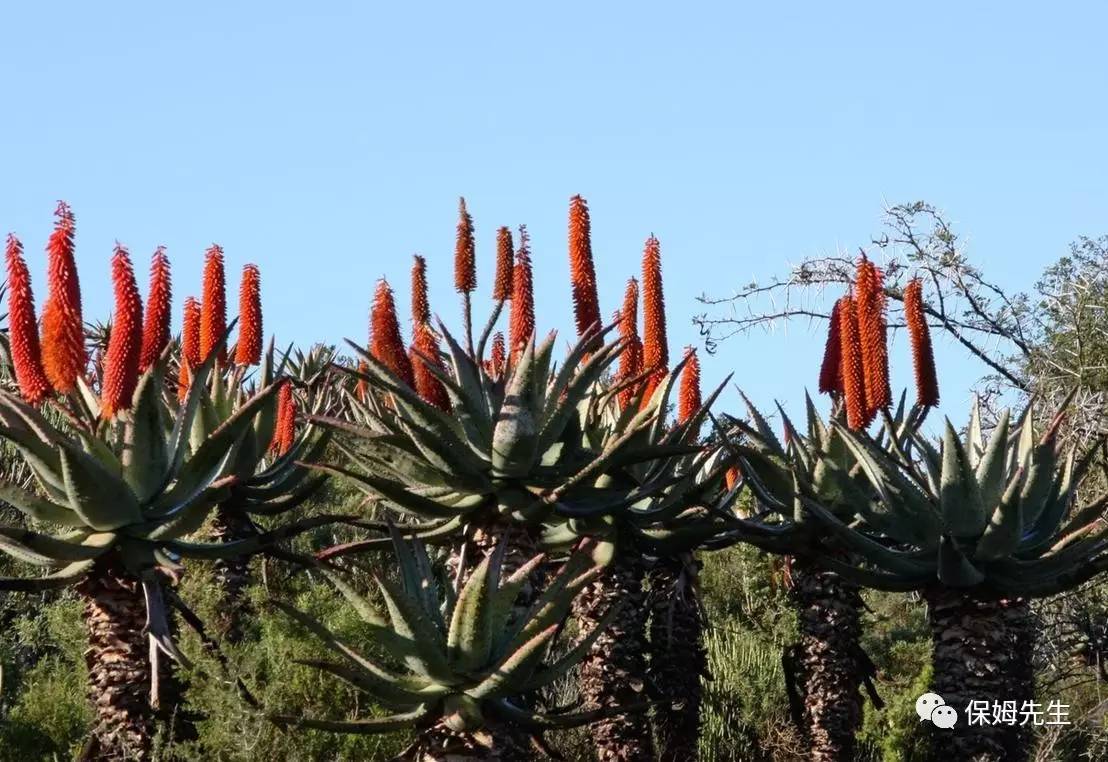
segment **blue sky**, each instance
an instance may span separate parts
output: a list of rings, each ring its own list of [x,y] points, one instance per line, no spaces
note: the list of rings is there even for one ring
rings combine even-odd
[[[225,246],[230,273],[249,260],[261,265],[267,328],[285,342],[364,337],[374,279],[388,275],[405,310],[409,256],[418,251],[429,258],[433,308],[453,321],[457,315],[450,274],[457,197],[465,194],[476,221],[481,259],[480,295],[489,293],[495,227],[527,223],[532,233],[540,326],[570,328],[566,244],[567,200],[576,192],[590,200],[603,313],[615,310],[626,278],[638,271],[642,242],[653,231],[662,241],[672,347],[696,342],[697,294],[722,295],[753,277],[765,278],[804,256],[857,248],[877,232],[883,204],[924,198],[946,211],[964,237],[969,255],[1007,288],[1023,288],[1078,235],[1108,233],[1108,163],[1103,38],[1108,16],[1102,4],[936,3],[908,8],[896,3],[809,4],[537,3],[404,4],[332,3],[111,4],[11,3],[0,12],[0,71],[5,113],[0,122],[0,228],[23,237],[40,300],[45,288],[43,249],[56,199],[68,199],[77,214],[79,261],[89,317],[109,316],[108,257],[118,238],[143,266],[156,244],[166,244],[174,266],[175,303],[197,292],[203,248],[215,240]],[[798,408],[804,384],[814,385],[822,337],[798,323],[782,333],[731,340],[704,363],[706,384],[729,372],[764,406],[777,396]],[[946,340],[939,344],[944,399],[959,416],[979,367]],[[909,381],[902,362],[893,386]]]

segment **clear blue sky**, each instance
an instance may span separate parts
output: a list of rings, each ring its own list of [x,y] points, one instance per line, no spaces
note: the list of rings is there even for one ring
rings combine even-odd
[[[603,313],[614,311],[627,276],[637,273],[643,240],[652,230],[662,240],[672,347],[695,342],[695,297],[781,272],[788,261],[865,244],[877,229],[883,204],[924,198],[946,211],[966,238],[970,255],[1007,287],[1023,288],[1078,235],[1108,231],[1108,109],[1103,34],[1108,18],[1103,4],[867,3],[834,4],[510,3],[268,3],[167,4],[9,3],[0,14],[0,72],[5,112],[0,122],[0,232],[16,231],[25,242],[40,300],[45,290],[43,248],[56,199],[68,199],[77,214],[79,260],[88,316],[109,316],[108,258],[114,239],[129,245],[142,268],[156,244],[166,244],[174,265],[175,303],[197,292],[202,251],[213,240],[225,246],[230,273],[251,260],[262,267],[267,326],[284,341],[363,339],[374,279],[389,276],[406,311],[409,255],[421,251],[430,261],[433,309],[456,318],[450,271],[457,196],[466,195],[478,227],[480,295],[488,294],[495,227],[526,222],[532,231],[540,326],[570,328],[565,235],[567,199],[578,192],[590,201]],[[822,338],[797,324],[785,334],[732,340],[704,364],[706,384],[730,371],[760,404],[780,396],[797,408],[803,384],[814,385]],[[958,410],[980,368],[944,341],[939,350],[945,398]],[[895,387],[909,380],[899,367]]]

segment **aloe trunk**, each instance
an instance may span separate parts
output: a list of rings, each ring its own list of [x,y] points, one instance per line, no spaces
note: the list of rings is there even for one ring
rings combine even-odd
[[[87,632],[88,695],[94,711],[94,726],[81,758],[87,760],[145,759],[149,756],[156,718],[151,699],[151,675],[148,640],[145,630],[146,614],[141,584],[125,571],[112,553],[101,558],[78,588],[84,599],[83,616]]]
[[[537,756],[516,733],[489,732],[465,733],[451,730],[440,723],[422,732],[416,742],[397,758],[405,762],[529,762]]]
[[[214,624],[217,633],[226,641],[233,644],[241,642],[244,634],[244,626],[250,612],[247,592],[250,582],[250,556],[242,555],[216,561],[214,565],[216,585],[219,591],[220,600]],[[221,505],[216,511],[212,525],[212,538],[216,541],[226,543],[247,539],[254,534],[254,528],[249,519],[240,512]]]
[[[1032,655],[1034,633],[1029,604],[1024,599],[977,600],[963,592],[937,586],[925,591],[933,640],[933,675],[931,689],[958,711],[958,722],[952,730],[929,728],[934,758],[946,760],[998,761],[1018,762],[1029,758],[1031,738],[1027,728],[1017,724],[967,724],[966,708],[971,700],[992,702],[1015,701],[1017,707],[1034,698]]]
[[[797,692],[801,701],[802,731],[806,733],[811,749],[809,758],[816,762],[828,762],[854,759],[855,736],[861,726],[863,669],[860,645],[862,600],[858,587],[815,563],[796,556],[792,561],[792,585],[790,593],[797,615],[799,638],[793,652]]]
[[[653,721],[659,761],[664,762],[691,762],[697,758],[701,708],[703,691],[701,680],[707,673],[707,658],[703,640],[703,619],[695,589],[697,562],[690,553],[680,557],[660,558],[648,573],[651,603],[650,609],[648,678],[660,701],[654,708]]]
[[[590,733],[600,762],[650,762],[655,759],[651,728],[644,704],[646,700],[646,613],[643,584],[645,572],[640,555],[618,551],[604,576],[583,590],[574,604],[575,617],[584,631],[591,631],[613,606],[620,605],[619,613],[596,641],[581,664],[579,681],[581,697],[585,706],[592,708],[627,708],[627,712],[597,722],[590,726]]]

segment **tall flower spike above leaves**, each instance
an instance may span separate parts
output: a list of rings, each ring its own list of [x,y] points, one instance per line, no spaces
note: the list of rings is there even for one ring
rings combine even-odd
[[[143,308],[128,252],[125,248],[117,244],[112,260],[112,276],[114,291],[115,309],[104,366],[104,376],[101,394],[101,408],[103,417],[108,420],[119,411],[129,408],[138,381],[143,329]]]
[[[922,406],[933,407],[938,405],[940,400],[939,390],[931,340],[922,298],[922,284],[919,278],[913,278],[904,289],[904,313],[909,333],[917,391],[917,402]]]
[[[832,310],[829,320],[827,340],[819,377],[819,392],[835,395],[841,395],[843,391],[841,357],[840,319],[841,303],[836,302]]]
[[[291,383],[286,379],[278,390],[277,413],[273,438],[271,442],[270,449],[278,455],[283,455],[291,448],[295,439],[296,405]]]
[[[371,309],[370,338],[370,353],[388,368],[407,385],[414,388],[413,369],[401,335],[392,291],[385,279],[380,279],[378,283]]]
[[[459,220],[457,226],[455,257],[455,289],[461,293],[468,293],[476,290],[476,260],[473,221],[467,210],[464,198],[459,198]]]
[[[507,225],[498,229],[495,273],[492,297],[494,301],[505,301],[511,298],[513,287],[514,250],[511,232]]]
[[[450,411],[451,404],[445,388],[437,376],[428,369],[428,362],[434,362],[441,369],[439,344],[428,322],[422,322],[414,328],[414,338],[410,353],[415,389],[423,400],[443,411]]]
[[[75,218],[67,204],[59,201],[55,214],[58,220],[47,244],[48,272],[48,293],[42,316],[42,341],[44,370],[54,390],[65,395],[75,389],[77,377],[85,372],[87,360],[79,280],[74,255]]]
[[[220,246],[213,244],[206,252],[203,276],[203,288],[200,323],[200,356],[205,360],[221,340],[226,329],[226,295],[223,251]],[[219,364],[225,364],[227,357],[225,344],[219,348]]]
[[[260,270],[255,264],[246,264],[243,268],[240,284],[239,297],[239,333],[236,350],[235,363],[242,367],[260,364],[263,342],[263,320],[260,290]]]
[[[844,396],[848,427],[855,430],[863,429],[868,423],[866,412],[865,383],[860,336],[854,298],[848,295],[841,298],[839,302],[841,361]]]
[[[579,194],[571,197],[569,215],[569,254],[572,295],[577,332],[579,338],[600,326],[600,313],[594,264],[591,245],[591,225],[587,202]]]
[[[621,408],[627,407],[633,400],[637,392],[639,384],[630,384],[632,380],[641,375],[643,371],[643,352],[642,343],[638,333],[638,308],[639,290],[638,281],[634,278],[629,278],[626,288],[623,303],[618,315],[620,338],[626,345],[620,357],[620,363],[617,378],[617,384],[623,387],[617,395]]]
[[[493,378],[498,378],[503,375],[506,357],[505,354],[505,341],[504,334],[498,331],[493,335],[488,371]]]
[[[431,313],[429,305],[426,269],[426,259],[419,255],[414,255],[411,273],[411,305],[413,325],[417,327],[422,324],[430,322]]]
[[[892,404],[892,394],[889,376],[886,311],[886,299],[883,288],[883,279],[880,270],[863,254],[858,264],[856,279],[856,305],[860,336],[866,391],[866,414],[867,422],[872,420],[880,410]]]
[[[535,319],[532,268],[530,259],[529,236],[525,226],[521,225],[519,230],[520,238],[513,275],[513,290],[509,323],[510,360],[514,363],[528,341],[532,339],[535,329]]]
[[[183,401],[186,397],[191,377],[191,369],[201,363],[200,340],[201,306],[196,298],[189,296],[184,300],[181,340],[181,349],[178,380],[178,398]]]
[[[43,368],[31,281],[27,266],[23,258],[22,244],[13,234],[7,237],[6,256],[8,283],[8,311],[9,341],[16,380],[22,397],[30,404],[37,405],[49,395],[51,386]]]
[[[682,371],[679,390],[678,423],[684,423],[690,420],[699,410],[702,404],[700,381],[700,366],[696,351],[691,347],[686,347],[686,354],[688,359]]]
[[[660,244],[657,238],[652,235],[646,241],[643,258],[642,269],[643,323],[644,328],[643,341],[643,368],[652,373],[644,400],[648,400],[653,390],[667,371],[668,363],[668,345],[666,333],[666,320],[661,265]]]
[[[170,264],[164,248],[160,245],[152,256],[150,270],[150,282],[143,328],[142,347],[139,366],[141,374],[157,362],[170,339],[171,305],[172,296]]]

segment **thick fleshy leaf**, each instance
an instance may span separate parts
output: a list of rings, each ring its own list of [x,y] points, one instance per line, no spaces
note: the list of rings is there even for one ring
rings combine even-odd
[[[945,534],[939,546],[938,557],[938,580],[948,586],[959,588],[972,587],[984,581],[985,575],[967,559],[965,555],[958,547],[955,540]]]
[[[141,523],[143,518],[138,501],[127,485],[106,471],[98,461],[76,448],[59,447],[59,458],[70,508],[84,520],[88,526],[98,531],[111,531],[127,525]]]
[[[948,533],[957,538],[977,537],[984,529],[987,521],[976,479],[966,453],[951,423],[947,419],[944,436],[942,458],[942,471],[940,489],[940,508]]]

